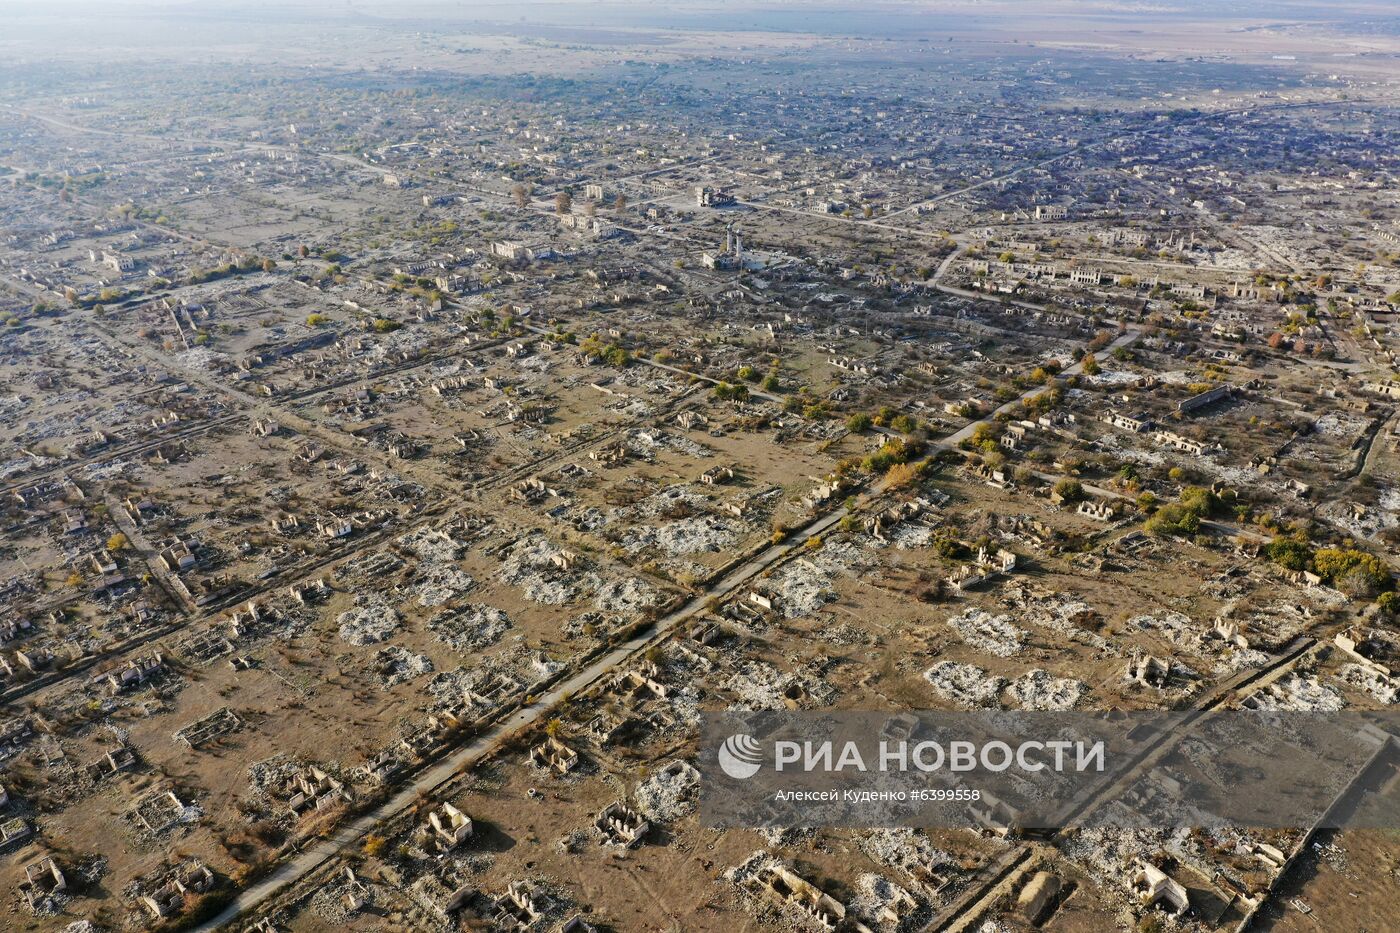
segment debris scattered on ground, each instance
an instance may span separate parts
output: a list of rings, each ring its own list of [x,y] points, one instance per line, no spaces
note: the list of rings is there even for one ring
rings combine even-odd
[[[1122,655],[1120,650],[1088,627],[1099,617],[1089,604],[1053,593],[1037,592],[1020,581],[1014,581],[1007,587],[1003,605],[1018,610],[1018,618],[1029,624],[1051,629],[1073,641],[1114,656]]]
[[[842,621],[823,626],[815,634],[824,641],[837,646],[851,646],[861,644],[873,644],[877,640],[873,634],[850,623]]]
[[[1133,868],[1139,858],[1148,853],[1165,852],[1187,863],[1206,864],[1201,838],[1193,837],[1193,829],[1183,827],[1169,830],[1102,828],[1084,827],[1070,835],[1062,846],[1064,853],[1098,881],[1128,895],[1131,887]]]
[[[415,654],[400,646],[387,646],[375,652],[371,660],[371,665],[381,679],[382,687],[392,687],[433,671],[434,667],[431,660],[425,656]]]
[[[931,525],[918,523],[902,522],[894,527],[887,536],[897,549],[906,550],[916,549],[928,546],[933,538],[935,529]]]
[[[270,793],[274,793],[289,784],[301,769],[301,764],[286,754],[278,754],[253,764],[248,767],[250,791],[250,799],[268,801]]]
[[[595,591],[603,584],[597,573],[587,570],[565,570],[559,564],[566,559],[566,550],[537,535],[522,540],[513,545],[504,556],[498,574],[500,581],[522,588],[526,599],[544,605],[561,605],[574,602]]]
[[[355,596],[355,607],[342,613],[337,617],[340,638],[353,645],[362,646],[383,642],[400,627],[400,617],[382,596],[374,593],[363,593]]]
[[[490,646],[499,641],[512,624],[508,616],[503,610],[484,604],[472,603],[450,612],[439,615],[429,621],[428,626],[438,639],[458,652],[474,652]]]
[[[686,762],[678,760],[649,774],[647,778],[636,786],[633,797],[636,808],[654,821],[670,822],[686,815],[694,809],[699,777],[698,772]]]
[[[860,565],[861,551],[849,542],[842,541],[828,544],[785,565],[772,576],[769,586],[778,599],[782,613],[787,619],[810,615],[836,597],[831,585],[834,575],[854,573]]]
[[[770,710],[783,709],[793,706],[809,707],[829,705],[835,698],[835,691],[826,681],[797,673],[783,673],[763,661],[744,661],[725,684],[725,688],[735,695],[734,708],[754,710]]]
[[[449,563],[459,558],[465,546],[443,532],[429,527],[420,527],[401,535],[395,542],[397,546],[412,553],[422,561],[429,563]]]
[[[1006,684],[1005,678],[991,676],[983,669],[973,665],[950,661],[943,661],[928,669],[923,675],[937,693],[954,702],[969,708],[998,706],[997,697]]]
[[[1045,670],[1035,669],[1011,682],[1005,690],[1022,709],[1060,711],[1072,709],[1089,691],[1088,686],[1077,680],[1066,678],[1056,678]]]
[[[628,576],[620,579],[610,580],[598,590],[595,600],[595,605],[598,610],[609,613],[629,613],[641,611],[657,604],[660,600],[660,595],[654,587],[635,577]]]
[[[948,619],[947,624],[954,629],[963,640],[973,647],[999,657],[1009,657],[1024,649],[1026,633],[1012,624],[1008,615],[994,615],[976,608],[972,608]]]
[[[740,539],[743,529],[737,522],[714,516],[695,516],[664,524],[634,526],[621,540],[622,546],[630,553],[635,554],[653,546],[668,556],[675,557],[699,553],[711,553],[725,551],[735,546]]]
[[[460,568],[449,564],[428,564],[420,580],[415,587],[419,605],[429,608],[441,606],[471,590],[476,585],[473,577]]]
[[[953,860],[948,854],[936,848],[922,831],[905,827],[873,829],[859,837],[858,842],[860,847],[871,859],[880,864],[912,874],[951,864]]]
[[[857,880],[855,896],[847,903],[848,910],[857,916],[878,927],[882,917],[897,916],[913,898],[911,892],[880,875],[873,873],[862,873]]]
[[[1346,701],[1334,686],[1321,684],[1315,676],[1306,676],[1294,673],[1289,675],[1251,695],[1245,705],[1255,709],[1273,711],[1318,712],[1337,712],[1346,707]]]
[[[1393,705],[1400,701],[1400,687],[1390,678],[1384,676],[1372,668],[1349,662],[1341,667],[1338,678],[1340,682],[1365,692],[1380,702],[1389,705]]]

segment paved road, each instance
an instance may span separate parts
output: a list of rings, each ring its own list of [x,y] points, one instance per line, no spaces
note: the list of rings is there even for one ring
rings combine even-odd
[[[311,845],[280,865],[271,874],[242,892],[222,913],[197,929],[211,930],[236,919],[324,865],[382,823],[406,811],[423,793],[432,796],[457,774],[472,767],[505,738],[547,717],[562,701],[600,682],[626,661],[666,637],[679,626],[705,612],[713,599],[723,600],[757,576],[804,548],[808,540],[828,532],[847,514],[839,508],[816,519],[783,542],[767,548],[718,579],[701,594],[540,696],[432,765],[379,806],[339,827],[332,835]],[[930,457],[954,447],[973,434],[979,425],[1015,408],[1023,400],[1045,390],[1039,385],[951,434],[929,443]],[[856,500],[854,511],[868,509],[887,489],[881,482]],[[1125,346],[1138,338],[1137,329],[1122,334],[1110,347]],[[1065,368],[1058,378],[1063,379],[1081,372],[1082,363]],[[660,368],[675,369],[667,365],[646,361]]]
[[[553,688],[491,727],[426,770],[383,803],[339,827],[330,837],[319,841],[282,864],[266,878],[245,890],[219,915],[196,929],[211,930],[230,922],[334,858],[381,823],[409,809],[421,794],[433,795],[458,774],[472,767],[507,737],[547,717],[561,702],[600,682],[628,660],[671,633],[679,625],[706,612],[710,600],[728,597],[755,577],[803,548],[809,539],[822,534],[840,522],[845,514],[839,510],[821,517],[780,544],[770,546],[717,581],[705,591]]]

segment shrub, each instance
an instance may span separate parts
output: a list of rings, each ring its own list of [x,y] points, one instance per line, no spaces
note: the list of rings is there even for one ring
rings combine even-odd
[[[1264,547],[1265,554],[1271,561],[1288,570],[1301,571],[1308,569],[1312,562],[1312,550],[1306,541],[1297,536],[1280,536],[1275,538]]]
[[[890,427],[895,430],[905,434],[912,434],[918,430],[919,424],[916,418],[906,415],[899,415],[890,422]]]
[[[1355,597],[1372,597],[1392,586],[1392,575],[1386,564],[1373,555],[1354,549],[1325,548],[1316,552],[1313,558],[1316,572],[1348,595]]]
[[[719,400],[729,400],[742,401],[747,400],[749,394],[748,387],[741,385],[736,385],[726,382],[719,382],[711,392],[712,397]]]
[[[1144,524],[1144,530],[1155,536],[1193,536],[1200,530],[1200,516],[1176,502],[1158,509]]]

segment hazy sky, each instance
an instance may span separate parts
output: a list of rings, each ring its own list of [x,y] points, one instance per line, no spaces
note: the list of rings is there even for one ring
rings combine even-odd
[[[458,17],[534,16],[566,9],[615,13],[713,10],[732,13],[749,10],[788,11],[854,11],[873,8],[909,12],[974,12],[984,15],[1054,12],[1106,13],[1152,15],[1234,15],[1323,18],[1351,15],[1400,15],[1400,0],[1159,0],[663,0],[514,0],[510,2],[480,2],[473,0],[267,0],[41,0],[0,0],[0,8],[8,13],[39,14],[156,11],[196,13],[239,12],[273,15],[289,11],[324,12],[352,10],[387,17],[413,17],[430,14]]]
[[[292,47],[310,37],[323,45],[342,29],[361,35],[379,26],[402,35],[424,32],[510,32],[514,26],[548,29],[554,39],[576,28],[581,42],[591,30],[662,30],[794,33],[878,39],[923,39],[975,34],[994,39],[1036,41],[1053,33],[1064,42],[1086,35],[1102,41],[1104,30],[1116,30],[1122,42],[1143,43],[1169,25],[1188,35],[1200,20],[1229,21],[1234,28],[1281,23],[1324,23],[1333,34],[1400,36],[1400,0],[0,0],[0,62],[37,61],[116,49],[129,56],[137,51],[218,48],[267,52],[274,46]]]

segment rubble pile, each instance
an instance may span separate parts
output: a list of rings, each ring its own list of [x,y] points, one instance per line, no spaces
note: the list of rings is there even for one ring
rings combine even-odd
[[[595,532],[604,527],[610,522],[606,514],[596,507],[577,508],[572,506],[566,514],[569,522],[578,530],[588,532]]]
[[[638,785],[632,797],[637,809],[654,821],[670,822],[686,815],[694,809],[699,776],[695,769],[683,761],[679,760],[652,773]]]
[[[1022,709],[1060,711],[1072,709],[1089,691],[1088,685],[1073,679],[1055,677],[1045,670],[1035,669],[1016,679],[1007,686],[1006,691]]]
[[[415,356],[427,346],[429,338],[427,333],[413,328],[404,328],[381,336],[375,343],[366,348],[366,354],[368,358],[377,362],[392,362],[398,359]]]
[[[1328,587],[1314,587],[1299,593],[1289,595],[1297,597],[1284,600],[1275,600],[1263,606],[1250,607],[1247,612],[1238,613],[1238,623],[1243,630],[1266,634],[1274,643],[1282,643],[1308,631],[1319,610],[1338,609],[1345,607],[1347,600],[1343,594]]]
[[[1135,616],[1127,621],[1126,626],[1160,634],[1177,647],[1193,650],[1199,647],[1199,626],[1187,616],[1179,612],[1165,611]]]
[[[1019,610],[1022,618],[1031,624],[1052,630],[1067,637],[1071,641],[1091,647],[1098,651],[1115,656],[1121,655],[1121,651],[1101,636],[1083,626],[1081,622],[1096,617],[1096,613],[1089,604],[1054,594],[1031,593],[1030,589],[1018,582],[1007,588],[1008,594],[1006,604]]]
[[[1253,694],[1244,704],[1257,710],[1304,712],[1337,712],[1346,707],[1346,701],[1335,687],[1320,683],[1316,677],[1291,674]]]
[[[935,530],[931,525],[914,522],[902,522],[894,527],[887,535],[888,539],[897,549],[906,550],[916,549],[928,546],[933,539]]]
[[[667,712],[672,719],[674,727],[679,730],[693,730],[699,726],[701,711],[699,689],[690,683],[673,690],[667,699],[668,705]]]
[[[475,586],[475,579],[459,567],[448,564],[429,564],[415,588],[419,605],[428,608],[439,607],[467,592]]]
[[[1026,633],[1012,624],[1008,615],[994,616],[980,609],[972,608],[947,620],[948,625],[969,645],[998,657],[1009,657],[1019,652],[1024,648]]]
[[[336,576],[356,592],[377,590],[383,580],[405,566],[405,561],[386,549],[368,553],[345,562],[336,572]]]
[[[363,646],[382,642],[399,629],[401,620],[397,612],[380,595],[373,593],[363,593],[355,596],[355,607],[342,613],[337,617],[340,638],[352,645]]]
[[[937,693],[954,702],[969,708],[998,706],[997,697],[1006,684],[1005,678],[990,676],[984,669],[975,666],[952,661],[943,661],[925,671],[924,677]]]
[[[1400,688],[1394,680],[1385,677],[1374,669],[1359,664],[1349,663],[1341,667],[1338,678],[1340,682],[1365,692],[1378,701],[1387,705],[1393,705],[1400,701]]]
[[[672,485],[629,505],[610,510],[609,521],[615,521],[643,523],[665,516],[677,517],[682,515],[708,512],[710,504],[706,497],[693,489],[683,485]]]
[[[566,552],[539,535],[523,539],[512,546],[502,560],[497,576],[502,582],[519,587],[530,601],[545,605],[561,605],[574,602],[595,591],[603,584],[601,578],[593,571],[562,570],[557,562],[564,559]]]
[[[795,618],[812,614],[836,597],[830,586],[830,577],[811,561],[799,559],[785,566],[772,579],[774,592],[778,595],[785,618]]]
[[[434,667],[431,660],[425,656],[415,654],[400,646],[387,646],[378,650],[372,657],[371,665],[379,677],[383,687],[392,687],[433,671]]]
[[[451,670],[437,673],[427,683],[426,690],[438,703],[450,705],[457,703],[466,691],[474,686],[480,678],[478,671],[459,666]]]
[[[851,912],[877,927],[882,925],[879,918],[903,915],[906,919],[916,911],[910,906],[917,903],[909,891],[880,875],[873,873],[864,873],[857,879],[855,895],[846,906]]]
[[[654,587],[639,579],[631,576],[620,579],[609,580],[598,590],[594,604],[597,609],[606,613],[633,613],[652,607],[660,601],[660,594]]]
[[[734,708],[753,710],[775,710],[798,706],[825,706],[835,700],[835,690],[821,679],[796,673],[783,673],[763,661],[744,661],[723,686],[735,696]]]
[[[212,371],[217,371],[224,368],[228,358],[226,354],[216,352],[204,347],[194,347],[176,354],[177,364],[183,368]]]
[[[621,544],[630,553],[635,554],[654,546],[671,558],[698,553],[712,553],[728,550],[738,543],[743,529],[735,522],[717,516],[694,516],[665,524],[635,526],[623,537]]]
[[[352,919],[352,915],[347,905],[346,898],[349,893],[349,888],[341,874],[335,873],[328,882],[318,886],[310,901],[311,908],[317,916],[330,925],[340,927],[348,925]]]
[[[397,546],[411,553],[425,563],[449,563],[458,559],[464,549],[462,544],[441,531],[421,526],[402,535],[394,541]]]
[[[563,670],[564,666],[561,662],[553,660],[541,651],[534,651],[527,654],[523,661],[522,670],[527,670],[532,674],[535,681],[540,682],[547,680]]]
[[[815,827],[792,827],[776,828],[770,827],[757,830],[759,834],[770,847],[777,848],[797,848],[812,841],[816,835]]]
[[[280,753],[262,761],[253,763],[248,769],[249,774],[250,798],[264,802],[269,800],[271,794],[290,784],[302,769],[302,765],[286,754]]]
[[[815,635],[825,641],[836,646],[851,646],[861,644],[871,645],[876,642],[875,636],[870,632],[857,627],[849,622],[842,621],[828,625],[824,625]]]
[[[906,827],[872,829],[859,837],[858,843],[863,852],[877,863],[907,872],[930,869],[938,866],[952,864],[952,858],[946,853],[936,848],[922,831]]]
[[[512,624],[507,614],[502,610],[486,604],[472,603],[453,611],[436,616],[428,622],[428,627],[438,639],[456,651],[464,653],[478,651],[497,643]]]
[[[780,861],[766,850],[757,850],[741,863],[725,871],[722,876],[726,881],[739,886],[746,880],[757,875],[763,868],[780,865]]]
[[[617,614],[610,615],[590,610],[567,620],[562,627],[563,634],[570,638],[603,638],[625,624],[625,619]]]
[[[1230,647],[1216,657],[1213,670],[1218,675],[1229,675],[1246,669],[1263,667],[1269,660],[1269,656],[1263,652],[1252,649],[1241,649]]]
[[[1130,892],[1133,867],[1136,861],[1146,853],[1165,852],[1183,861],[1200,864],[1205,861],[1201,837],[1195,837],[1192,830],[1185,826],[1168,830],[1104,828],[1082,828],[1075,831],[1060,847],[1064,853],[1099,882],[1118,889],[1126,895]]]
[[[638,452],[648,456],[652,455],[657,451],[669,448],[683,454],[700,459],[711,456],[711,451],[705,447],[686,437],[669,432],[651,431],[633,431],[629,437],[629,442]]]

